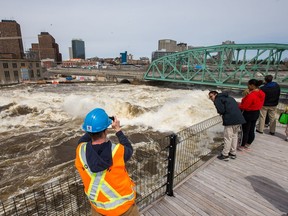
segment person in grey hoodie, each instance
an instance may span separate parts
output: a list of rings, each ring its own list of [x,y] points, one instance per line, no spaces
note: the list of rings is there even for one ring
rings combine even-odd
[[[209,95],[209,99],[213,101],[218,113],[222,116],[224,129],[224,147],[222,151],[221,155],[218,156],[218,159],[228,161],[230,156],[231,159],[236,159],[236,152],[238,141],[238,133],[241,129],[241,125],[245,123],[246,122],[239,108],[238,104],[235,99],[229,96],[228,93],[219,93],[216,91],[210,91],[208,95]]]

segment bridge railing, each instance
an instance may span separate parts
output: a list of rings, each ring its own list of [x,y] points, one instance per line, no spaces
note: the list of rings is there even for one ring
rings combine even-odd
[[[207,156],[216,148],[220,146],[223,141],[223,128],[219,123],[222,121],[219,115],[203,122],[199,123],[177,133],[169,135],[151,143],[146,143],[141,152],[128,163],[127,168],[129,173],[136,184],[137,198],[136,202],[140,210],[166,194],[173,195],[173,186],[180,182],[207,160]],[[56,181],[33,190],[16,196],[5,201],[0,201],[0,215],[55,215],[90,215],[90,205],[84,192],[82,182],[78,174],[76,172],[74,176]],[[149,147],[149,151],[144,150]],[[171,165],[171,161],[176,162]]]

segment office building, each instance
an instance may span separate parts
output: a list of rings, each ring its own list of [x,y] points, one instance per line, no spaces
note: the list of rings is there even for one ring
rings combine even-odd
[[[85,59],[85,44],[83,40],[79,39],[73,39],[72,42],[72,52],[73,58],[76,58]]]
[[[73,59],[73,56],[72,47],[69,47],[69,59]]]
[[[15,20],[2,20],[0,23],[0,58],[11,59],[22,59],[24,58],[24,54],[23,45],[20,26]]]
[[[161,39],[163,40],[159,40],[158,43],[158,50],[160,51],[173,52],[177,51],[177,44],[175,40],[167,39]]]
[[[59,51],[59,47],[57,43],[55,41],[54,37],[47,32],[41,32],[39,36],[38,34],[38,43],[33,43],[31,48],[30,51],[37,53],[38,53],[38,58],[39,60],[48,59],[54,59],[54,61],[58,64],[60,64],[62,61],[62,56],[60,52]]]
[[[178,43],[177,46],[177,51],[182,52],[182,51],[186,51],[188,49],[187,44],[188,43]]]

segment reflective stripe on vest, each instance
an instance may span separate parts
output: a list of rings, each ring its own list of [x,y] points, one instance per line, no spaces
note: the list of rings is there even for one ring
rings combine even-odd
[[[83,143],[80,148],[80,160],[86,169],[85,170],[87,174],[91,177],[91,179],[88,190],[86,194],[89,198],[90,202],[97,206],[97,208],[102,208],[106,210],[113,209],[117,208],[117,207],[122,205],[126,202],[134,199],[134,192],[132,189],[132,193],[125,196],[122,196],[116,191],[104,180],[107,170],[95,173],[92,172],[89,167],[86,158],[86,144],[88,143]],[[100,192],[100,191],[107,197],[109,201],[105,202],[103,202],[97,201],[98,196]],[[118,145],[112,144],[111,148],[112,154],[112,160],[119,147],[119,143]]]

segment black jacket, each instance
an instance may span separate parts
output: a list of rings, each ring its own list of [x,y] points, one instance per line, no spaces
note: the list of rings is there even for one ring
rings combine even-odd
[[[246,123],[246,122],[237,103],[233,97],[228,96],[228,93],[220,93],[215,97],[214,104],[218,112],[222,117],[224,126],[233,125],[243,124]]]
[[[275,82],[271,82],[267,83],[263,86],[260,89],[265,93],[265,97],[264,106],[277,106],[279,101],[280,93],[280,86]]]

